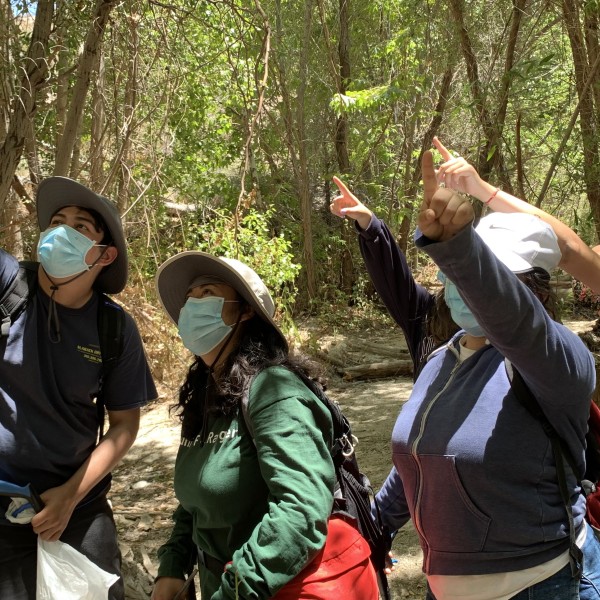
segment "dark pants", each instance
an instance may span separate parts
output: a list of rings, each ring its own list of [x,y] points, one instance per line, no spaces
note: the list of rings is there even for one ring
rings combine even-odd
[[[580,583],[580,600],[596,600],[600,599],[600,534],[594,531],[590,524],[586,522],[587,530],[587,534],[586,541],[582,549],[584,557],[583,564],[583,574]]]
[[[579,581],[573,578],[571,572],[571,568],[568,563],[564,568],[545,580],[526,589],[511,598],[511,600],[579,600]],[[426,600],[436,600],[428,586]]]
[[[84,506],[74,511],[69,523],[59,540],[72,546],[105,571],[119,575],[119,579],[109,590],[109,600],[124,600],[124,588],[121,576],[121,558],[117,540],[116,529],[111,509],[104,494]],[[37,545],[37,536],[29,525],[20,525],[6,524],[4,520],[0,526],[0,599],[15,600],[35,600],[36,594]]]
[[[583,572],[581,580],[576,583],[572,578],[569,564],[560,571],[546,580],[541,582],[514,596],[511,600],[569,600],[573,598],[579,600],[600,600],[600,533],[594,531],[592,527],[586,521],[587,533],[586,540],[582,549],[583,553]],[[425,600],[436,600],[428,586]]]

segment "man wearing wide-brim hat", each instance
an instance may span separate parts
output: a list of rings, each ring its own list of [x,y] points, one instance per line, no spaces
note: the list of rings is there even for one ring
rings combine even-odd
[[[0,496],[0,598],[35,599],[36,591],[37,538],[68,543],[117,580],[110,588],[108,600],[123,600],[124,594],[115,524],[106,495],[110,487],[111,471],[133,444],[139,427],[140,407],[157,395],[134,319],[104,294],[121,292],[127,282],[128,264],[126,243],[119,214],[114,204],[81,184],[65,177],[52,177],[40,182],[36,197],[40,239],[37,247],[39,265],[29,265],[31,287],[25,305],[5,319],[0,345],[0,493],[14,485],[36,490],[42,502],[35,512],[18,497]],[[0,249],[0,300],[26,277],[16,258]],[[105,341],[111,334],[116,341],[115,365],[108,369]],[[99,390],[108,414],[108,428],[98,442],[98,433],[103,431],[104,412],[98,399]],[[106,322],[109,334],[98,331]]]

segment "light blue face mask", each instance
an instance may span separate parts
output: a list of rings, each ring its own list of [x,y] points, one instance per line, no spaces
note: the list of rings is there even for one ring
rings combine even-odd
[[[461,297],[455,285],[439,271],[437,277],[445,286],[444,297],[445,301],[449,308],[452,318],[457,325],[471,335],[475,337],[485,337],[485,333],[476,320],[474,316]]]
[[[91,266],[86,263],[85,258],[88,251],[97,243],[74,229],[64,224],[46,230],[41,235],[37,250],[39,260],[47,274],[52,277],[63,278],[74,276],[90,269]]]
[[[236,301],[225,301],[223,297],[210,296],[201,299],[189,297],[181,310],[178,322],[179,334],[185,347],[197,356],[205,355],[216,347],[231,333],[233,326],[226,325],[222,318],[222,309],[225,302],[238,302]]]

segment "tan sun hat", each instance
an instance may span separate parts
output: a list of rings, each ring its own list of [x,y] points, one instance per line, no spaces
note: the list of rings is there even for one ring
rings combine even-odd
[[[180,312],[186,301],[188,292],[191,287],[212,281],[222,282],[233,287],[255,311],[258,316],[274,328],[287,346],[287,340],[274,320],[275,306],[267,287],[255,271],[239,260],[216,256],[200,251],[186,251],[172,257],[163,263],[158,270],[156,277],[156,287],[159,299],[164,309],[173,322],[177,324]]]
[[[104,292],[113,294],[122,291],[126,284],[128,275],[128,265],[127,248],[121,220],[116,205],[108,199],[95,193],[83,185],[69,178],[59,176],[55,176],[43,180],[38,187],[36,197],[38,224],[41,231],[45,231],[49,226],[52,216],[59,210],[67,206],[76,206],[81,208],[94,210],[101,216],[118,252],[116,260],[109,265],[103,268],[94,283],[94,288]]]

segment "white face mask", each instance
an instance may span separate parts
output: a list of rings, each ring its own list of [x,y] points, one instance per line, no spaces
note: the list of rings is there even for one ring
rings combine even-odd
[[[197,356],[205,355],[219,345],[231,332],[233,327],[225,324],[222,318],[222,309],[225,302],[239,302],[235,300],[226,301],[223,297],[210,296],[201,299],[189,297],[181,310],[178,322],[179,334],[185,347]]]
[[[64,278],[74,276],[90,269],[85,259],[88,251],[97,243],[65,224],[46,229],[41,235],[38,245],[37,251],[40,262],[48,275],[58,278]]]

